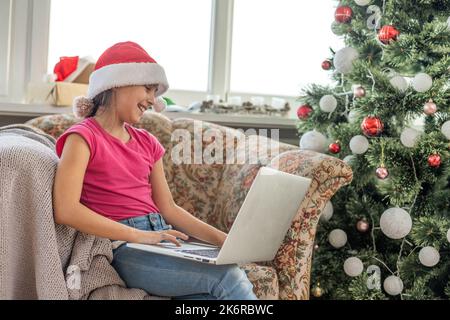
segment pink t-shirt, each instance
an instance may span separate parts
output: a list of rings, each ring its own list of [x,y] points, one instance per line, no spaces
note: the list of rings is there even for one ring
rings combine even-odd
[[[152,198],[152,190],[149,180],[149,176],[155,163],[164,155],[165,150],[157,138],[144,129],[135,128],[127,123],[124,124],[132,139],[126,143],[108,133],[94,118],[86,118],[86,119],[70,127],[56,140],[56,151],[59,158],[61,156],[67,136],[72,133],[76,133],[82,136],[89,146],[91,154],[84,178],[80,202],[95,212],[116,221],[160,212]]]

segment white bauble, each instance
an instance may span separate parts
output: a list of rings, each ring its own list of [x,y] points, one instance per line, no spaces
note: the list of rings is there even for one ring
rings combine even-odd
[[[353,277],[359,276],[363,271],[364,267],[362,262],[359,258],[355,257],[352,257],[345,260],[344,265],[344,271],[348,276]]]
[[[384,290],[390,295],[395,296],[399,294],[403,291],[403,283],[401,279],[399,277],[395,276],[390,276],[385,279],[385,280],[383,284]]]
[[[348,122],[352,124],[353,124],[357,121],[360,116],[360,111],[355,109],[351,110],[350,111],[348,114]]]
[[[447,232],[447,239],[449,243],[450,241],[450,228]]]
[[[354,0],[355,3],[360,6],[366,6],[371,3],[372,0]]]
[[[309,131],[302,135],[299,145],[301,150],[310,150],[323,153],[326,149],[327,145],[327,139],[324,135],[317,131],[313,130],[314,131]]]
[[[339,229],[335,229],[331,231],[329,235],[329,243],[335,248],[340,248],[344,246],[347,242],[347,236],[345,232],[343,230]]]
[[[419,73],[413,78],[412,83],[413,88],[418,92],[422,93],[427,91],[432,87],[433,81],[433,80],[428,74],[424,73]]]
[[[439,252],[433,247],[429,246],[421,249],[419,253],[419,259],[420,261],[424,266],[431,267],[435,266],[439,261],[440,260],[440,256]]]
[[[342,49],[336,52],[336,53],[333,60],[333,64],[336,70],[340,73],[346,74],[350,73],[353,69],[353,62],[358,58],[359,54],[357,50],[351,47],[346,47]]]
[[[367,151],[369,147],[369,143],[368,139],[364,136],[360,135],[356,135],[358,136],[354,136],[350,141],[350,147],[351,151],[355,154],[363,154]]]
[[[412,226],[412,221],[411,217],[408,212],[403,209],[399,208],[389,208],[381,215],[380,222],[381,231],[388,237],[392,239],[399,239],[403,238],[408,235],[411,230]]]
[[[443,124],[441,128],[441,132],[443,133],[446,138],[450,140],[450,120],[448,121],[447,121]]]
[[[396,89],[401,92],[405,92],[406,91],[408,87],[408,83],[405,78],[399,75],[395,75],[397,76],[393,76],[390,80],[390,84]]]
[[[322,97],[319,104],[320,105],[320,109],[324,112],[330,113],[334,111],[335,110],[337,106],[337,102],[336,98],[332,95],[326,95]]]
[[[351,163],[357,158],[354,155],[348,155],[342,160],[349,165],[353,164]]]
[[[333,206],[331,202],[332,201],[328,201],[320,217],[320,220],[323,221],[329,221],[331,218],[333,214],[334,208],[333,210]]]
[[[410,128],[405,128],[401,134],[400,139],[402,144],[407,147],[412,148],[414,147],[417,141],[421,134],[421,132],[417,130]]]

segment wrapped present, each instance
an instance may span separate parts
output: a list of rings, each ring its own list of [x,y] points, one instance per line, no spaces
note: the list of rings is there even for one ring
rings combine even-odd
[[[85,96],[88,90],[89,78],[95,67],[95,63],[91,57],[61,57],[59,62],[54,66],[54,75],[42,82],[33,82],[28,84],[26,101],[27,103],[42,104],[50,104],[56,106],[71,106],[75,97],[80,96]]]

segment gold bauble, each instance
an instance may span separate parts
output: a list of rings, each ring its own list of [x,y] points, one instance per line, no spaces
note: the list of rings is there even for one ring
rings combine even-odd
[[[312,295],[317,298],[319,298],[323,295],[323,291],[319,284],[317,284],[311,291]]]

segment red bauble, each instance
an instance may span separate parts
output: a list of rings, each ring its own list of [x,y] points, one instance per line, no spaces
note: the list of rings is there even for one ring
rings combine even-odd
[[[378,39],[384,44],[388,44],[392,41],[395,41],[400,33],[396,28],[390,25],[385,25],[387,26],[383,26],[378,33]]]
[[[304,120],[308,119],[308,118],[310,114],[313,110],[310,105],[302,105],[304,106],[300,106],[297,111],[297,115],[299,119]]]
[[[340,142],[334,142],[336,143],[331,143],[329,146],[329,152],[334,153],[332,154],[336,154],[340,152],[341,151],[341,147],[339,143]]]
[[[441,164],[441,158],[439,154],[433,154],[428,157],[428,165],[431,167],[436,168],[440,166]]]
[[[383,132],[384,126],[383,122],[378,117],[374,116],[369,116],[365,118],[361,124],[361,128],[364,134],[369,137],[374,137],[378,136]]]
[[[436,113],[437,109],[437,105],[434,103],[432,99],[430,99],[424,106],[424,113],[428,115],[432,115]]]
[[[347,23],[351,21],[353,13],[352,9],[348,6],[341,6],[337,8],[335,12],[335,21],[339,23]]]
[[[386,179],[389,175],[389,170],[388,172],[387,168],[383,167],[380,167],[376,169],[376,174],[378,178],[382,180]]]
[[[356,98],[360,98],[365,97],[366,93],[365,89],[363,88],[365,87],[360,86],[353,88],[353,94]]]
[[[322,62],[322,69],[325,70],[330,70],[330,69],[332,65],[331,61],[327,60],[326,60]]]
[[[364,233],[368,231],[370,226],[368,222],[364,219],[357,221],[356,227],[359,232]]]

